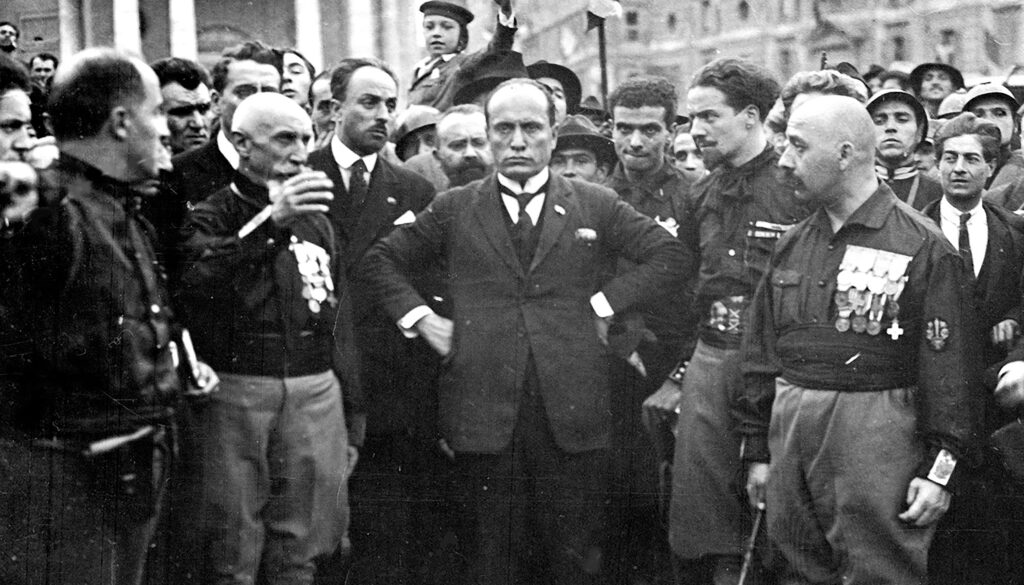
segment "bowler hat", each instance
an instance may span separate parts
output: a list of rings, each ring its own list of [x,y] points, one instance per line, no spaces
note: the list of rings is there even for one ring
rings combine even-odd
[[[471,103],[479,96],[489,92],[505,81],[514,78],[525,78],[529,77],[520,52],[510,51],[506,53],[489,54],[484,57],[472,72],[460,71],[460,77],[469,72],[471,76],[468,80],[460,79],[462,85],[456,90],[453,100],[453,105],[458,105]]]
[[[614,144],[612,140],[599,133],[591,121],[582,115],[569,115],[557,128],[557,140],[554,152],[567,148],[582,148],[592,151],[600,164],[607,164],[609,168],[614,167],[618,160]]]
[[[965,86],[963,77],[960,71],[953,66],[943,63],[924,63],[915,67],[911,72],[909,76],[909,81],[912,92],[919,93],[922,81],[926,72],[933,69],[937,69],[946,72],[952,80],[954,90],[962,88]]]
[[[396,121],[398,125],[392,136],[392,141],[395,145],[395,149],[400,158],[406,143],[414,137],[418,131],[434,127],[440,114],[436,108],[424,105],[411,105],[401,113]]]
[[[921,142],[924,142],[928,134],[928,116],[923,106],[913,94],[902,90],[894,89],[880,90],[872,96],[865,105],[869,113],[873,112],[880,104],[891,101],[897,101],[902,102],[908,105],[913,109],[918,127],[921,128]]]
[[[541,60],[526,67],[529,77],[535,80],[542,78],[551,78],[560,82],[564,89],[567,112],[571,114],[577,113],[582,95],[581,83],[577,75],[567,67]]]
[[[463,6],[450,2],[438,0],[430,0],[420,5],[420,10],[425,16],[430,15],[438,15],[453,19],[458,22],[464,27],[474,19],[474,14]]]

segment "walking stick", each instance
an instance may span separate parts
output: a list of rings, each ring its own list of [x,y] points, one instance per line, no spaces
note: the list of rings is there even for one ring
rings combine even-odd
[[[759,502],[753,525],[745,550],[743,564],[737,585],[745,585],[747,577],[753,562],[754,553],[757,536],[765,513],[765,502]]]

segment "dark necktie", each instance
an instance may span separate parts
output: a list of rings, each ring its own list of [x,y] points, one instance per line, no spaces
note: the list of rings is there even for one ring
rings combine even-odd
[[[503,185],[499,188],[503,194],[513,197],[517,200],[519,207],[518,219],[513,231],[513,242],[516,248],[519,259],[524,269],[528,268],[532,260],[533,250],[531,235],[535,226],[532,219],[527,212],[527,204],[540,193],[515,193]]]
[[[352,207],[358,207],[362,206],[366,197],[368,189],[368,185],[366,179],[367,168],[362,158],[359,158],[350,168],[349,189],[348,189],[351,200]]]
[[[958,245],[960,254],[967,269],[969,274],[973,278],[975,275],[973,257],[970,242],[968,228],[967,224],[971,216],[970,212],[960,214],[959,237]]]

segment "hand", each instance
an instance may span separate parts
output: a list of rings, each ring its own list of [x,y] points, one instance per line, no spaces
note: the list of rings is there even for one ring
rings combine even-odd
[[[419,333],[435,351],[443,357],[447,357],[451,350],[451,345],[453,334],[453,321],[430,312],[415,323],[415,327]]]
[[[1024,404],[1024,361],[1016,361],[1008,363],[1004,366],[1005,372],[999,379],[994,394],[997,404],[1002,408],[1013,411],[1021,408]]]
[[[200,403],[219,390],[219,378],[214,369],[204,362],[197,362],[196,367],[196,377],[194,388],[190,383],[185,396],[191,400],[196,400]]]
[[[926,527],[940,520],[949,508],[951,501],[951,495],[946,489],[931,481],[923,478],[916,477],[909,483],[906,499],[908,509],[897,517],[904,523],[910,523],[918,527]]]
[[[991,331],[991,338],[994,345],[1005,345],[1008,347],[1016,338],[1020,331],[1020,327],[1016,320],[1011,319],[1006,319],[993,327]]]
[[[682,396],[680,383],[672,379],[666,379],[659,389],[644,400],[642,404],[641,417],[645,428],[652,432],[662,423],[671,423],[674,427],[674,422],[678,416]]]
[[[764,509],[766,498],[766,489],[769,478],[769,471],[770,467],[768,463],[752,463],[748,469],[747,482],[745,487],[751,507],[757,509]]]
[[[455,461],[456,455],[453,449],[452,449],[444,438],[437,439],[437,447],[445,456],[449,461]]]
[[[647,377],[646,369],[642,360],[640,356],[637,351],[633,351],[627,358],[626,362],[633,366],[642,377]]]
[[[610,318],[595,317],[595,326],[598,338],[602,345],[608,346],[608,333],[610,325]]]
[[[272,210],[271,219],[279,226],[287,226],[302,216],[329,212],[327,203],[333,199],[331,191],[333,184],[323,172],[306,170],[286,180],[278,186],[271,186],[270,195]]]
[[[44,169],[50,167],[59,157],[59,151],[53,136],[48,136],[35,140],[31,148],[25,154],[24,160],[35,169]]]
[[[347,447],[347,460],[345,469],[343,473],[343,481],[347,481],[352,474],[359,460],[359,449],[349,444]]]
[[[0,163],[0,200],[5,202],[2,211],[2,218],[11,222],[21,222],[26,220],[28,216],[39,204],[38,187],[38,177],[36,171],[29,165],[23,162],[8,161]]]

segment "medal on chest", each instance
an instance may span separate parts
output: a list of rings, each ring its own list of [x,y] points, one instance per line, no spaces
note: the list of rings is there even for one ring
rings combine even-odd
[[[906,272],[912,257],[883,250],[858,246],[848,245],[840,265],[836,280],[837,285],[835,294],[836,314],[835,329],[843,334],[851,330],[855,333],[876,336],[882,332],[884,318],[891,319],[891,325],[885,332],[895,341],[905,332],[898,323],[899,311],[898,300],[907,282]]]
[[[302,296],[307,301],[307,305],[310,312],[316,314],[320,313],[322,303],[327,302],[332,307],[336,306],[337,300],[334,294],[334,285],[331,277],[329,264],[330,258],[326,251],[321,247],[306,241],[302,241],[293,235],[290,240],[289,249],[296,258],[297,267],[303,283]]]

